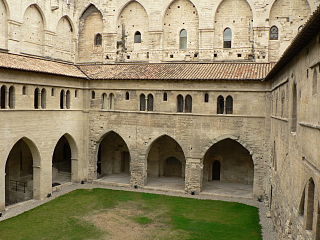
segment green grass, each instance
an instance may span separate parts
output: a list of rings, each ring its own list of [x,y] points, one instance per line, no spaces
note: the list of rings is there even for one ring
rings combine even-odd
[[[127,207],[132,208],[133,204],[137,208],[137,212],[136,216],[128,216],[128,220],[143,225],[147,228],[149,224],[158,223],[166,226],[165,231],[169,231],[176,232],[175,238],[169,237],[160,239],[176,240],[249,240],[262,240],[261,235],[261,227],[259,223],[258,209],[253,207],[237,203],[233,203],[220,201],[201,200],[152,194],[131,192],[102,189],[94,189],[90,190],[77,190],[53,200],[41,206],[10,219],[0,222],[0,240],[64,240],[103,239],[107,234],[104,229],[100,229],[93,224],[83,218],[96,213],[108,212],[115,209],[120,205],[122,209]]]

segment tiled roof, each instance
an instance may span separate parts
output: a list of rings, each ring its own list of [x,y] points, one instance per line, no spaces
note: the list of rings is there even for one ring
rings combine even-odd
[[[78,67],[91,79],[103,79],[151,80],[263,80],[274,64],[264,63],[169,63],[149,64],[140,64],[110,64],[82,65]]]
[[[276,74],[298,54],[303,49],[307,46],[309,42],[313,40],[313,39],[320,31],[320,5],[316,10],[309,19],[302,29],[294,39],[290,45],[283,54],[279,61],[278,61],[274,67],[268,74],[266,77],[266,80],[272,79]]]
[[[12,54],[6,53],[0,53],[0,68],[5,68],[21,70],[28,71],[45,73],[59,75],[74,77],[86,78],[86,75],[81,72],[75,65],[71,64],[53,61],[32,57]]]

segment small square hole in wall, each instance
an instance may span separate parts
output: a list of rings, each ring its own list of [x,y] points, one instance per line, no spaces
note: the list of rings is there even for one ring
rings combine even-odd
[[[219,56],[215,53],[214,56],[215,57]]]
[[[242,57],[242,54],[237,54],[237,55],[239,58]]]
[[[196,58],[198,58],[198,53],[195,53],[194,56]]]
[[[130,59],[130,57],[131,56],[127,55],[127,59]]]
[[[51,96],[54,96],[55,94],[55,89],[53,87],[51,90]]]
[[[173,58],[174,57],[172,53],[170,56],[170,58]]]

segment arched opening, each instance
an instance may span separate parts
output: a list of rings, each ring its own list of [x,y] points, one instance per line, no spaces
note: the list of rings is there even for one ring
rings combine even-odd
[[[164,92],[163,95],[163,101],[168,101],[168,96],[166,92]]]
[[[111,93],[109,95],[109,110],[114,110],[114,102],[115,100],[114,95],[115,94]]]
[[[97,46],[102,46],[102,35],[99,33],[97,33],[94,38],[94,45]]]
[[[248,197],[252,197],[254,174],[254,166],[252,158],[249,151],[236,141],[229,138],[227,138],[216,143],[208,149],[203,159],[204,168],[203,169],[203,190],[216,193],[227,193],[232,195],[237,194]]]
[[[125,97],[126,100],[130,100],[130,96],[129,92],[126,92]]]
[[[307,187],[307,191],[306,208],[306,230],[312,230],[313,228],[314,209],[315,197],[315,185],[313,179],[310,179]]]
[[[163,187],[173,189],[184,189],[185,165],[186,163],[184,154],[182,149],[180,145],[172,138],[166,135],[164,135],[155,140],[150,146],[149,151],[147,157],[147,169],[148,185],[155,187]]]
[[[187,113],[191,113],[192,111],[192,97],[189,95],[187,95],[185,99],[185,112]]]
[[[232,32],[230,28],[226,28],[223,33],[223,48],[231,48],[232,44]]]
[[[95,91],[91,91],[91,99],[94,100],[95,98]]]
[[[177,98],[177,112],[183,112],[184,108],[184,99],[182,95],[178,95]]]
[[[69,90],[67,90],[66,93],[66,108],[69,109],[70,109],[71,105],[71,94]]]
[[[14,109],[15,107],[15,89],[12,85],[9,89],[9,107],[10,109]]]
[[[147,111],[153,111],[154,107],[154,99],[152,94],[149,94],[147,100]]]
[[[187,31],[184,29],[183,28],[180,32],[179,39],[180,40],[179,43],[179,49],[182,50],[186,50],[187,48]]]
[[[216,180],[220,181],[220,176],[221,166],[220,161],[215,160],[212,165],[212,181]]]
[[[5,109],[6,107],[7,99],[6,101],[7,97],[6,99],[7,89],[7,88],[4,84],[1,88],[0,92],[1,96],[0,100],[1,109]]]
[[[69,182],[71,182],[72,164],[72,152],[71,147],[68,140],[65,136],[62,136],[59,140],[55,147],[52,160],[52,187],[56,186]]]
[[[122,183],[130,183],[130,155],[129,150],[127,145],[121,136],[116,133],[112,131],[105,135],[99,145],[98,153],[97,158],[97,177],[102,179],[104,181],[108,181]]]
[[[40,101],[40,92],[39,88],[36,88],[34,91],[34,107],[35,109],[39,109]]]
[[[233,114],[233,98],[231,96],[227,96],[226,101],[226,108],[225,113],[228,114]]]
[[[146,109],[146,101],[145,96],[146,95],[142,94],[140,96],[140,111],[145,111]]]
[[[217,99],[217,114],[223,114],[224,112],[224,97],[220,95]]]
[[[44,109],[46,108],[46,90],[44,87],[41,92],[41,108]]]
[[[318,86],[318,82],[317,69],[315,68],[313,73],[313,77],[312,92],[314,94],[316,94],[318,89],[317,90]]]
[[[205,93],[204,98],[204,102],[208,103],[209,101],[209,94],[207,93]]]
[[[269,39],[272,40],[278,40],[279,38],[279,31],[277,26],[273,26],[270,28]]]
[[[102,95],[102,109],[106,109],[108,105],[107,104],[107,95],[108,94],[104,93]]]
[[[138,30],[136,33],[135,31],[134,38],[134,43],[141,43],[142,40],[141,35],[141,34]]]
[[[292,99],[291,116],[291,132],[296,132],[297,128],[297,88],[296,83],[294,83],[292,89]]]
[[[54,54],[56,58],[71,61],[73,61],[74,53],[74,43],[73,39],[74,35],[74,31],[70,20],[67,16],[63,16],[59,21],[57,25],[56,32],[55,49],[56,47]]]
[[[63,90],[61,90],[60,95],[60,109],[64,109],[65,107],[65,91]]]
[[[11,150],[7,159],[5,170],[5,206],[10,205],[32,199],[34,195],[33,187],[34,183],[33,174],[33,169],[34,157],[31,150],[26,142],[22,139],[15,144]]]

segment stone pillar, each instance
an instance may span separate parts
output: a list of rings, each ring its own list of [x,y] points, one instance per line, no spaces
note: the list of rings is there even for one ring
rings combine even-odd
[[[74,182],[80,182],[79,171],[78,163],[78,159],[72,158],[71,159],[71,181]]]
[[[33,180],[34,198],[37,199],[44,199],[48,194],[52,192],[52,158],[49,153],[47,156],[45,154],[41,159],[40,164],[34,164],[33,169]]]
[[[5,210],[5,170],[4,168],[1,172],[0,170],[0,211]]]
[[[131,157],[131,167],[130,165],[131,173],[131,185],[133,186],[138,185],[136,186],[142,187],[146,185],[147,181],[147,164],[146,155],[144,154],[135,154],[137,155],[132,154]]]
[[[38,200],[42,198],[41,195],[41,181],[42,183],[40,176],[41,171],[41,167],[38,165],[33,165],[33,198]]]
[[[201,190],[202,184],[203,168],[203,164],[200,158],[186,158],[185,180],[185,191],[186,193],[190,193],[194,192],[195,194],[199,194]]]

